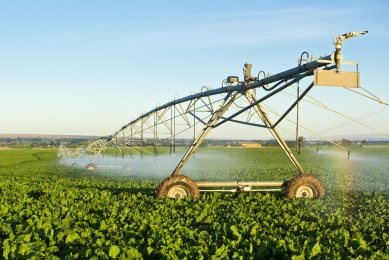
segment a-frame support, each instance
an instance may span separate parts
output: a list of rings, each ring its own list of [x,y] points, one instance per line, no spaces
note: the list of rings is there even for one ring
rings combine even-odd
[[[181,160],[171,175],[174,176],[178,174],[182,168],[194,153],[209,133],[214,127],[222,117],[228,109],[234,102],[235,100],[241,96],[239,91],[233,94],[229,92],[221,103],[218,108],[212,115],[209,121],[205,125],[201,131],[195,139],[193,143]]]
[[[210,119],[196,138],[191,146],[181,160],[171,175],[172,176],[178,175],[180,171],[197,149],[205,138],[227,111],[237,98],[241,95],[240,92],[236,92],[231,98],[231,92],[225,97],[224,101],[220,104],[218,109],[213,113]],[[265,111],[261,106],[252,90],[246,90],[245,95],[248,100],[250,104],[256,103],[257,104],[253,107],[256,112],[267,128],[281,147],[289,159],[293,164],[301,175],[305,173],[302,167],[295,157],[282,137],[276,129],[268,116]]]
[[[287,156],[299,172],[300,174],[304,174],[305,173],[302,167],[299,163],[295,157],[282,137],[274,126],[271,120],[268,116],[267,114],[260,104],[261,103],[257,103],[254,107],[254,109],[260,118],[264,123],[270,132],[281,147]],[[246,98],[248,99],[249,103],[253,103],[257,101],[258,101],[255,94],[252,90],[248,90],[247,92],[246,90]]]

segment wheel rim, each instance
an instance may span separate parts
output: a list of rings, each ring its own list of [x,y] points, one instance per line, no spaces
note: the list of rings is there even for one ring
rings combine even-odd
[[[310,187],[305,185],[301,185],[296,191],[296,198],[313,198],[314,196],[314,190]]]
[[[89,171],[90,170],[95,170],[95,167],[92,165],[89,166],[88,165],[86,169]]]
[[[188,197],[188,193],[187,188],[186,190],[183,186],[177,185],[175,186],[173,186],[168,192],[167,197],[172,198],[178,199],[181,198]]]

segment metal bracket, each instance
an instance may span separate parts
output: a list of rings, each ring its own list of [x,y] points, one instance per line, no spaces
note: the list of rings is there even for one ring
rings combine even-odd
[[[360,86],[360,73],[358,72],[339,71],[327,70],[315,70],[314,73],[314,85],[329,86],[334,86],[352,88],[359,88]]]
[[[328,60],[320,59],[317,60],[318,63],[332,64],[336,63],[335,58],[335,52],[332,52],[331,57],[330,55],[331,59]],[[340,53],[339,56],[340,54],[340,59],[339,64],[356,65],[357,67],[358,63],[357,62],[347,61],[343,61],[343,57]]]

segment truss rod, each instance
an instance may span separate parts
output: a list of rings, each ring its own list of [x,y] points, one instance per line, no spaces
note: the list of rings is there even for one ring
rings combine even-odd
[[[236,93],[231,97],[232,93],[230,91],[225,98],[220,104],[217,110],[212,115],[210,119],[195,139],[193,143],[176,167],[171,175],[172,176],[174,176],[178,174],[182,168],[200,145],[205,138],[213,128],[213,124],[214,126],[220,119],[223,115],[233,103],[234,101],[238,96],[238,92]]]
[[[154,126],[153,125],[148,123],[145,120],[145,124],[148,126],[145,128],[143,128],[143,132],[150,130],[152,131]],[[192,115],[194,117],[203,124],[205,124],[203,120],[199,117],[195,115],[191,112],[188,112],[188,114]],[[169,119],[164,119],[163,121],[159,121],[158,125],[159,124],[165,124],[171,120]],[[183,114],[178,114],[180,115],[176,115],[173,119],[175,119],[181,117],[182,117]],[[136,135],[142,132],[140,131],[136,131],[136,132],[132,134]],[[185,130],[191,129],[190,128],[193,126],[191,125]],[[209,117],[208,115],[205,119]],[[182,133],[181,131],[180,133]]]
[[[280,92],[303,78],[312,74],[313,70],[311,70],[297,77],[293,80],[280,87],[267,95],[259,99],[257,99],[249,105],[239,111],[228,117],[214,126],[215,127],[217,127],[226,122],[241,114],[247,110],[254,107],[258,104],[271,97],[279,92]],[[271,127],[271,126],[272,125],[268,126]]]
[[[384,102],[376,96],[371,93],[365,89],[361,87],[360,88],[367,92],[367,93],[371,95],[371,96],[369,96],[365,94],[359,92],[349,88],[344,87],[344,89],[346,89],[360,95],[377,102],[384,105],[389,106],[389,104],[385,102]],[[374,97],[371,97],[372,95]]]
[[[322,136],[314,131],[300,124],[298,126],[309,132],[337,146],[343,149],[347,149],[338,144],[323,136]],[[266,107],[265,110],[266,110],[273,114],[277,116],[280,116],[280,113],[269,107],[269,106],[262,102],[262,106]],[[250,125],[258,127],[267,127],[264,125],[254,124],[247,122],[243,122],[235,120],[231,120],[229,121],[235,122]],[[293,135],[294,133],[282,127],[278,126],[276,127],[288,133]],[[296,122],[292,120],[287,117],[284,119],[294,124],[296,124]],[[260,118],[260,117],[254,113],[252,116],[253,117],[261,119]],[[315,144],[314,142],[307,140],[309,142]]]
[[[303,98],[312,88],[314,85],[313,81],[304,92],[300,95],[299,96],[296,100],[278,120],[275,124],[272,125],[272,127],[276,127],[286,116]]]
[[[327,138],[312,130],[300,124],[298,124],[298,126],[311,133],[337,146],[342,149],[346,149],[346,148],[338,144]],[[278,116],[280,116],[280,114],[276,111],[263,103],[261,104],[266,107],[267,107],[267,110],[274,114]],[[277,126],[278,128],[291,134],[295,134],[290,131],[286,129],[279,126]],[[296,124],[296,122],[286,117],[284,119],[294,124]],[[310,141],[308,139],[307,141],[312,143],[314,143]]]
[[[201,119],[193,113],[191,112],[187,112],[191,115],[201,123],[204,125],[206,125],[206,123]]]
[[[235,123],[237,123],[247,125],[258,127],[267,128],[267,126],[266,125],[253,123],[246,121],[246,122],[239,120],[230,119],[229,121]],[[224,119],[225,119],[225,117],[221,117]]]
[[[303,100],[314,105],[324,108],[324,109],[339,115],[348,119],[352,121],[368,128],[387,137],[389,137],[389,134],[387,134],[383,132],[364,123],[358,120],[339,112],[333,109],[332,109],[320,102],[310,96],[307,96],[310,98],[315,101],[315,102],[305,99]],[[294,94],[283,92],[283,93],[291,96],[296,97]]]
[[[268,128],[271,133],[276,140],[279,144],[289,159],[293,164],[299,172],[301,174],[305,174],[305,173],[302,167],[293,154],[284,140],[275,127],[271,127],[272,123],[270,119],[259,103],[253,91],[246,91],[246,96],[249,102],[255,104],[254,108],[259,116]]]

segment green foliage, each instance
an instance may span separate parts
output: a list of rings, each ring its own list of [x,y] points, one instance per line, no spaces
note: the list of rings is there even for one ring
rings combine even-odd
[[[319,177],[328,191],[323,199],[285,199],[281,193],[251,193],[247,194],[215,193],[203,193],[198,200],[155,199],[155,191],[162,178],[170,173],[163,173],[161,178],[132,176],[124,176],[107,171],[88,172],[78,168],[64,166],[56,163],[56,150],[0,150],[0,256],[5,259],[208,259],[389,259],[389,184],[388,147],[369,148],[352,151],[350,160],[347,160],[347,154],[330,150],[317,154],[306,147],[298,158],[307,171]],[[188,165],[184,172],[196,180],[282,180],[290,178],[296,173],[279,148],[253,149],[226,148],[222,149],[208,148],[200,151],[191,163],[201,160],[201,166]],[[218,153],[218,157],[212,157],[212,153]]]

